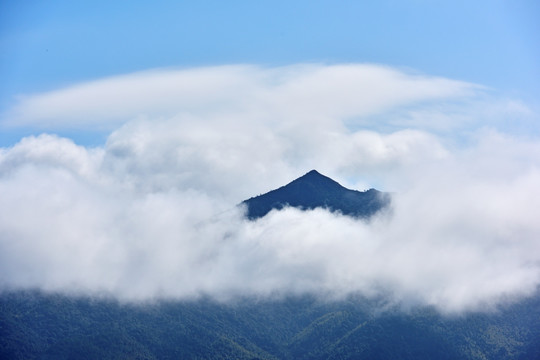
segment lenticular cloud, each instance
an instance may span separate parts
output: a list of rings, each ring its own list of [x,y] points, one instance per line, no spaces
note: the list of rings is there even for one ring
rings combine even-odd
[[[295,118],[293,126],[308,125],[312,127],[331,121],[338,125],[343,119],[375,114],[399,107],[421,102],[425,103],[458,100],[481,94],[482,87],[474,84],[443,78],[403,72],[389,67],[369,64],[352,64],[327,66],[314,64],[270,68],[242,65],[221,66],[193,69],[183,69],[155,70],[97,80],[45,93],[21,97],[18,103],[3,117],[3,122],[13,126],[29,125],[45,129],[55,129],[92,126],[111,130],[131,119],[144,117],[165,118],[181,114],[211,117],[230,115],[237,119],[243,126],[243,120],[264,118],[276,121]]]
[[[423,125],[426,119],[395,129],[396,119],[415,112],[434,115],[433,98],[440,104],[452,100],[452,109],[472,118],[478,115],[475,100],[479,87],[448,80],[405,74],[394,69],[363,65],[339,66],[301,66],[278,69],[234,67],[172,71],[173,82],[160,71],[98,81],[31,98],[16,108],[22,124],[41,121],[37,108],[59,128],[70,116],[77,126],[89,126],[87,114],[115,123],[104,146],[92,148],[76,145],[71,139],[49,134],[26,137],[12,147],[0,149],[0,287],[4,290],[37,288],[49,291],[112,296],[129,301],[156,299],[196,299],[202,295],[231,300],[239,296],[270,297],[310,293],[334,300],[357,294],[369,297],[385,297],[388,302],[435,306],[446,313],[493,308],[499,304],[533,294],[540,284],[540,226],[535,216],[540,203],[540,141],[508,135],[495,128],[474,130],[466,145],[457,146],[456,135]],[[347,186],[363,190],[372,186],[393,193],[392,210],[366,222],[318,209],[311,211],[288,209],[273,212],[255,222],[246,221],[238,202],[282,185],[314,168]],[[106,114],[100,88],[126,91],[134,97],[151,97],[135,105],[123,104],[119,97],[107,99],[110,112]],[[365,110],[360,99],[366,95],[374,102]],[[156,100],[169,92],[178,98],[176,106],[171,99]],[[387,121],[373,114],[394,114]],[[69,107],[63,100],[74,100]],[[74,106],[86,99],[85,106]]]

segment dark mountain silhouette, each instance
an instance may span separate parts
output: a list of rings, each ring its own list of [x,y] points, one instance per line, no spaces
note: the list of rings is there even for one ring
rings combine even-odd
[[[252,220],[260,218],[264,216],[273,209],[281,209],[287,206],[308,210],[316,208],[325,208],[333,212],[339,212],[345,215],[362,218],[367,218],[387,206],[390,202],[390,197],[388,193],[384,193],[374,189],[370,189],[362,192],[345,188],[335,181],[321,174],[314,169],[303,176],[282,187],[259,196],[251,198],[242,202],[247,208],[247,217]]]

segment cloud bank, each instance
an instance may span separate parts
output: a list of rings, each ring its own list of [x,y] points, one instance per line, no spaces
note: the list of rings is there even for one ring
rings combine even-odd
[[[145,300],[159,298],[191,299],[204,295],[225,299],[241,296],[274,296],[313,293],[336,299],[353,294],[376,297],[384,295],[391,302],[431,305],[448,312],[484,309],[534,293],[540,284],[540,226],[534,213],[540,206],[540,143],[537,138],[512,136],[499,127],[500,119],[486,120],[483,116],[501,108],[514,109],[506,102],[490,97],[481,86],[373,65],[302,65],[279,68],[241,66],[155,71],[112,78],[25,98],[11,111],[10,126],[34,126],[51,131],[100,125],[111,130],[105,145],[93,148],[83,147],[66,138],[50,134],[26,137],[12,147],[0,149],[0,285],[2,289],[37,288],[53,291],[112,295],[124,300]],[[314,168],[350,187],[361,189],[374,186],[395,192],[392,210],[366,223],[320,210],[304,212],[289,208],[254,222],[247,222],[236,203],[284,184]],[[523,115],[521,106],[513,119]],[[489,110],[477,110],[487,103]]]

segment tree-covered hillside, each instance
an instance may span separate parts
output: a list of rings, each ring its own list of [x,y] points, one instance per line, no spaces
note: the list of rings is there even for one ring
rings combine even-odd
[[[4,293],[0,298],[0,358],[5,359],[180,359],[485,359],[540,359],[540,296],[520,302],[495,313],[475,313],[447,318],[428,308],[419,308],[406,312],[395,310],[378,311],[375,305],[363,299],[327,303],[308,296],[269,301],[243,300],[227,304],[219,303],[209,300],[165,302],[144,305],[120,304],[114,301],[43,294],[36,292]]]

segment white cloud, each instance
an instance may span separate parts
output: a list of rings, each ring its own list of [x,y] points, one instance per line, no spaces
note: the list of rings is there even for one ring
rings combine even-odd
[[[334,297],[357,293],[369,296],[388,295],[390,301],[433,305],[443,311],[481,310],[508,299],[529,295],[540,285],[540,226],[534,215],[540,206],[540,142],[535,138],[521,138],[483,128],[473,130],[464,147],[422,125],[382,132],[381,128],[351,126],[351,117],[377,112],[390,114],[400,108],[428,109],[433,119],[447,116],[433,104],[457,96],[472,101],[479,88],[464,83],[403,73],[380,66],[357,65],[335,66],[303,66],[269,69],[242,66],[139,74],[106,80],[35,97],[21,103],[20,123],[39,123],[49,117],[52,128],[65,126],[72,118],[77,127],[96,122],[113,129],[104,147],[86,148],[54,134],[25,138],[12,147],[0,149],[0,288],[40,288],[51,291],[80,291],[90,294],[108,293],[123,299],[190,298],[203,294],[223,298],[240,295],[268,296],[308,292]],[[362,189],[376,183],[384,190],[396,191],[393,212],[367,223],[317,210],[305,213],[292,209],[274,213],[256,222],[247,222],[235,205],[244,199],[282,185],[314,167],[347,185]],[[62,105],[67,98],[72,101],[70,107]],[[467,114],[468,104],[459,110]]]
[[[95,168],[100,161],[104,153],[103,149],[96,148],[89,150],[81,146],[78,146],[68,139],[59,137],[54,135],[43,134],[37,137],[32,136],[23,139],[8,151],[4,148],[0,153],[0,174],[4,176],[16,170],[20,167],[32,164],[47,167],[51,167],[62,168],[80,176],[87,177],[95,175]]]
[[[399,106],[448,99],[462,99],[480,93],[481,87],[473,84],[442,78],[407,73],[379,65],[361,64],[327,66],[321,65],[299,65],[276,68],[265,68],[243,65],[173,70],[156,70],[103,79],[41,94],[23,96],[15,107],[2,117],[5,126],[34,126],[42,129],[79,128],[96,127],[110,130],[127,121],[141,117],[170,117],[178,115],[205,116],[219,115],[260,117],[280,122],[279,127],[288,128],[281,120],[295,119],[290,131],[301,125],[312,127],[322,123],[333,122],[337,125],[336,119],[359,117],[380,113]]]
[[[306,213],[292,209],[273,213],[257,222],[247,222],[232,202],[221,201],[229,196],[210,195],[213,186],[220,183],[219,170],[193,175],[192,186],[163,183],[161,187],[145,186],[160,180],[160,172],[181,178],[183,172],[168,160],[155,163],[151,169],[134,170],[130,167],[140,159],[145,165],[144,153],[124,152],[120,158],[105,147],[103,156],[95,156],[96,150],[86,150],[65,139],[52,136],[25,139],[11,149],[4,149],[1,162],[0,193],[3,205],[0,209],[0,284],[5,288],[41,288],[51,291],[81,291],[91,294],[112,294],[123,299],[191,298],[206,294],[220,298],[241,295],[267,296],[279,294],[308,292],[335,297],[356,293],[372,296],[391,293],[390,301],[435,305],[443,311],[484,309],[506,299],[531,294],[540,282],[540,229],[534,212],[540,205],[540,160],[538,143],[520,141],[493,133],[483,133],[477,146],[427,162],[411,167],[394,167],[385,174],[403,191],[395,196],[393,213],[367,223],[317,210]],[[239,188],[260,186],[238,169],[231,175]],[[169,146],[155,148],[151,158],[168,157]],[[137,177],[140,186],[126,185],[126,177]],[[147,136],[162,139],[161,132],[146,131]],[[484,160],[496,152],[497,163]],[[134,138],[128,131],[126,139]]]

